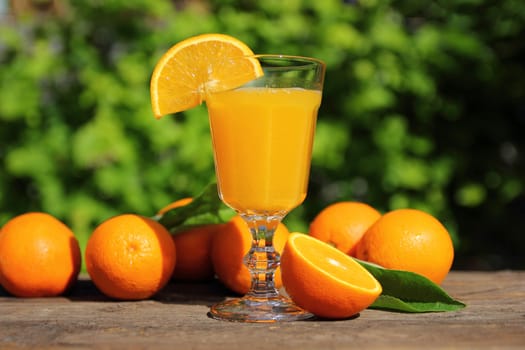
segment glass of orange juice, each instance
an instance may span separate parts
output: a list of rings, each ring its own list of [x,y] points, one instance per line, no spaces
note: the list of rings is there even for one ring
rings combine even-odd
[[[312,317],[309,313],[295,305],[292,301],[279,293],[274,284],[274,274],[279,264],[279,255],[275,250],[272,243],[273,234],[279,223],[290,211],[302,203],[306,197],[313,141],[318,110],[320,106],[326,64],[314,58],[279,55],[256,55],[239,58],[260,64],[264,74],[260,77],[232,90],[208,94],[206,101],[210,123],[219,196],[223,202],[235,210],[247,223],[253,238],[251,249],[244,260],[250,271],[252,278],[251,290],[243,297],[224,301],[211,307],[210,314],[212,318],[243,322],[269,322],[298,320]]]

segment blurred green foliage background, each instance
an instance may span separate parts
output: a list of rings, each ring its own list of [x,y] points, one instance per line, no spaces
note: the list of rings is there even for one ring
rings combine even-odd
[[[181,197],[197,195],[214,178],[213,161],[205,106],[157,121],[150,110],[149,79],[158,57],[173,44],[187,37],[206,32],[228,33],[244,41],[257,53],[280,53],[312,56],[325,60],[328,66],[324,96],[316,136],[309,193],[305,202],[285,219],[291,230],[306,231],[310,220],[327,204],[344,200],[364,201],[384,212],[399,207],[420,208],[438,217],[452,233],[456,247],[455,268],[478,269],[525,268],[525,2],[520,0],[453,0],[431,1],[403,0],[263,0],[154,1],[146,0],[77,0],[72,2],[45,0],[15,0],[0,16],[0,225],[15,215],[30,211],[50,212],[72,227],[83,246],[95,226],[110,216],[128,211],[153,216],[159,208]]]

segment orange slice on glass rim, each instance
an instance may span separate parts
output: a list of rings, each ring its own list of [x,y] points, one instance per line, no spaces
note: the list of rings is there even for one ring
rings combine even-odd
[[[158,120],[163,116],[187,110],[200,104],[205,100],[208,93],[231,89],[239,86],[262,75],[263,71],[256,59],[235,60],[227,60],[239,57],[253,55],[252,50],[243,42],[231,36],[223,34],[203,34],[188,38],[172,46],[158,61],[153,72],[150,84],[150,90],[152,109],[155,116]]]

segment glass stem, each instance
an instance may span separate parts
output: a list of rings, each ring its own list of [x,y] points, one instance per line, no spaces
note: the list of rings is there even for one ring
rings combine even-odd
[[[252,237],[252,247],[244,259],[244,263],[250,271],[252,280],[251,287],[246,297],[254,299],[260,299],[277,298],[279,295],[276,289],[274,280],[275,272],[280,263],[280,256],[273,247],[273,239],[274,233],[283,217],[278,215],[267,216],[259,215],[241,215],[249,227]]]

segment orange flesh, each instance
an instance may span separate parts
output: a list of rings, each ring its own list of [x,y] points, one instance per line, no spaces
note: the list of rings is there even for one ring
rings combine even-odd
[[[257,61],[251,59],[233,62],[226,59],[254,54],[246,44],[228,35],[218,34],[203,34],[186,39],[174,45],[161,57],[156,65],[151,78],[150,87],[152,109],[156,118],[160,118],[165,115],[184,111],[199,105],[211,91],[221,91],[239,86],[263,74],[261,67]]]
[[[309,241],[296,238],[295,245],[298,249],[305,260],[314,264],[320,270],[327,275],[339,280],[344,283],[352,285],[355,287],[366,289],[376,289],[376,283],[367,272],[362,269],[360,265],[347,255],[338,251],[337,252],[325,246],[311,245]],[[357,286],[356,281],[360,283]]]

